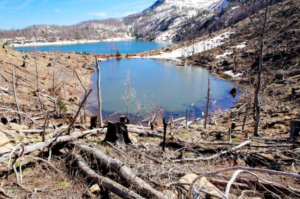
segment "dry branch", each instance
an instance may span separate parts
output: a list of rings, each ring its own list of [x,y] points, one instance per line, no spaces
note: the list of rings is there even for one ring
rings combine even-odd
[[[90,90],[84,98],[78,109],[78,110],[73,120],[69,126],[68,129],[68,135],[70,135],[71,129],[74,124],[76,121],[81,109],[86,101],[88,97],[92,91],[92,89],[90,89]]]
[[[181,159],[176,160],[172,160],[172,162],[176,163],[177,162],[183,162],[196,161],[207,160],[211,160],[216,158],[229,152],[229,151],[233,151],[245,146],[251,143],[251,141],[246,141],[239,145],[228,150],[224,151],[221,152],[212,156],[208,157],[191,158]]]
[[[45,148],[45,147],[49,147],[55,141],[56,143],[60,143],[67,142],[80,138],[82,138],[90,134],[92,134],[94,135],[98,133],[98,131],[102,131],[104,134],[105,130],[106,129],[95,129],[91,130],[82,132],[78,132],[74,133],[71,135],[62,136],[57,138],[50,139],[43,142],[35,143],[37,144],[29,145],[24,147],[24,155],[28,154],[37,150],[41,150]],[[8,153],[6,153],[0,157],[0,163],[5,161],[9,159],[10,152]],[[13,153],[12,158],[18,157],[21,154],[19,150],[17,153]]]
[[[75,160],[79,168],[90,180],[97,181],[100,187],[101,185],[103,186],[120,197],[122,198],[131,199],[143,199],[143,197],[132,191],[114,181],[111,180],[111,179],[101,176],[94,171],[89,167],[81,156],[73,152],[72,155],[76,160]]]
[[[189,193],[189,198],[192,199],[191,195],[192,193],[192,189],[196,181],[205,176],[210,175],[211,175],[223,172],[234,170],[241,170],[257,172],[273,174],[278,175],[288,176],[291,177],[300,178],[300,175],[289,173],[278,171],[271,170],[265,169],[256,168],[242,167],[232,167],[228,168],[220,169],[214,171],[208,172],[206,172],[196,177],[193,181],[190,186]]]
[[[111,158],[99,150],[80,144],[81,145],[76,145],[80,150],[92,155],[95,157],[99,164],[103,165],[110,168],[111,169],[115,172],[123,179],[129,182],[133,185],[137,187],[137,188],[146,192],[151,195],[155,196],[156,198],[163,199],[167,199],[167,196],[151,187],[151,186],[136,175],[132,172],[130,168],[127,167],[124,163],[119,160],[115,158]]]

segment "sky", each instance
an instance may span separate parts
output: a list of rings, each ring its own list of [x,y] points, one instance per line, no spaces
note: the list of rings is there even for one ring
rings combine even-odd
[[[42,24],[51,25],[73,25],[83,21],[98,19],[119,18],[140,12],[154,4],[156,0],[0,0],[0,29],[4,30],[15,29],[21,29],[29,26]]]

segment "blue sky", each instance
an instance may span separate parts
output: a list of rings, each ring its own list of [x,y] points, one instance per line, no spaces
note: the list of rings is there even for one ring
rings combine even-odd
[[[157,0],[0,0],[0,29],[19,29],[34,25],[44,24],[51,25],[71,25],[88,20],[97,19],[118,18],[142,11],[152,5]]]

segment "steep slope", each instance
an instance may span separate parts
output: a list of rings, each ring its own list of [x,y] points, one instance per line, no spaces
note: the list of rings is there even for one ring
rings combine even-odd
[[[70,26],[55,26],[41,25],[28,27],[20,31],[18,30],[0,31],[0,39],[16,44],[24,43],[28,43],[36,41],[41,42],[47,42],[80,40],[84,39],[91,40],[122,39],[134,37],[161,42],[175,42],[193,40],[198,37],[212,33],[233,25],[246,18],[247,14],[239,5],[239,0],[216,0],[212,1],[208,0],[158,0],[152,6],[140,13],[134,14],[121,19],[93,20],[84,22]],[[258,8],[264,7],[264,0],[257,0],[256,4]],[[271,4],[274,4],[283,0],[272,0]],[[250,10],[250,14],[256,12],[253,6]]]
[[[146,38],[150,40],[161,41],[173,41],[177,32],[181,30],[184,25],[190,20],[192,19],[200,23],[205,21],[213,15],[215,10],[219,10],[227,6],[228,4],[227,0],[219,0],[215,1],[203,0],[188,0],[184,1],[180,0],[159,0],[152,6],[141,13],[124,18],[125,24],[132,24],[135,30],[135,35],[138,37]]]

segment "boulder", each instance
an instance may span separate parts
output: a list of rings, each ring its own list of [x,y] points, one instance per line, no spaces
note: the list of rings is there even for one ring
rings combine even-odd
[[[195,184],[198,188],[198,189],[200,188],[205,191],[209,193],[220,197],[221,199],[222,197],[222,195],[216,191],[213,187],[216,187],[208,181],[205,177],[200,178]],[[187,183],[191,184],[193,181],[197,176],[196,174],[192,173],[190,174],[188,174],[181,178],[178,182],[181,183]],[[187,190],[189,190],[189,186],[187,185],[182,186]],[[209,194],[205,194],[208,195],[205,197],[210,197],[210,195]]]
[[[11,151],[15,148],[14,147],[10,142],[10,141],[6,135],[4,133],[0,132],[0,154],[3,153]]]
[[[90,189],[90,191],[92,194],[96,194],[100,193],[101,189],[100,191],[100,188],[98,184],[93,185]]]

